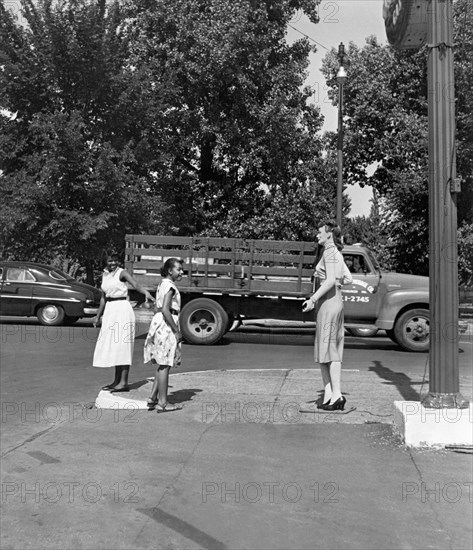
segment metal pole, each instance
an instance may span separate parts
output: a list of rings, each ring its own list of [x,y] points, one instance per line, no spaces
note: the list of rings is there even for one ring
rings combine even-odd
[[[458,283],[457,250],[456,162],[455,147],[455,107],[453,62],[452,9],[451,0],[431,0],[428,15],[428,45],[429,49],[428,70],[429,161],[429,275],[430,311],[429,392],[422,402],[426,408],[466,408],[469,404],[459,393],[458,344]]]
[[[337,224],[341,229],[342,223],[342,211],[343,189],[343,83],[339,82],[339,93],[338,116],[338,128],[337,151],[337,185],[336,220]]]

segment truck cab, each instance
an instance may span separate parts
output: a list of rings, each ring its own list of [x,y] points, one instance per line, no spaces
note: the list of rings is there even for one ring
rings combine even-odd
[[[352,274],[353,284],[343,287],[343,292],[345,324],[347,328],[372,327],[385,330],[390,338],[404,349],[411,351],[427,351],[429,344],[429,281],[427,277],[391,272],[383,272],[380,268],[375,256],[368,248],[358,245],[344,247],[342,252],[347,266]]]

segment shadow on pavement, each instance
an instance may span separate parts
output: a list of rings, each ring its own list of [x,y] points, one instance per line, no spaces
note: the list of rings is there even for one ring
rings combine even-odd
[[[178,390],[174,392],[170,392],[170,399],[169,401],[173,404],[181,403],[191,401],[194,396],[203,391],[204,390],[194,388],[192,389],[188,389]]]
[[[412,387],[413,383],[412,379],[404,373],[395,372],[388,368],[383,366],[380,361],[373,361],[374,365],[367,370],[374,372],[382,379],[386,380],[385,384],[395,385],[405,401],[420,401],[420,394]]]

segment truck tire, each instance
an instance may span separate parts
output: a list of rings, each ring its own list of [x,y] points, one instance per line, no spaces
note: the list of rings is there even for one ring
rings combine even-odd
[[[219,341],[227,331],[229,321],[228,314],[219,303],[211,299],[203,298],[198,298],[187,303],[183,308],[180,315],[180,326],[183,337],[188,343],[200,345],[210,345]]]
[[[357,328],[349,328],[345,329],[353,336],[358,337],[372,337],[376,335],[378,331],[378,329],[374,328],[365,328],[359,327]]]
[[[397,319],[394,328],[394,335],[398,344],[404,349],[408,351],[419,352],[423,352],[428,351],[429,347],[430,339],[429,333],[430,329],[429,318],[430,320],[429,311],[426,309],[419,308],[406,311]]]
[[[228,317],[228,321],[227,325],[226,330],[225,332],[229,332],[232,327],[235,320],[233,313],[227,313]]]
[[[63,322],[65,317],[65,313],[62,307],[54,304],[47,304],[38,308],[36,315],[38,319],[42,325],[51,326],[55,326],[59,325]]]

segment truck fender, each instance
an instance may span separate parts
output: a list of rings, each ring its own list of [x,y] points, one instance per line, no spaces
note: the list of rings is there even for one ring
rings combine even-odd
[[[386,293],[384,297],[379,311],[377,320],[375,324],[378,328],[388,330],[393,328],[396,319],[400,312],[405,309],[422,308],[429,309],[429,292],[421,289],[401,289]]]

